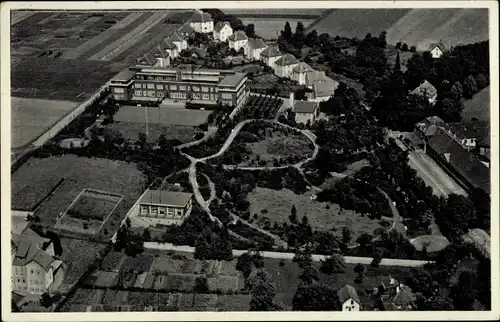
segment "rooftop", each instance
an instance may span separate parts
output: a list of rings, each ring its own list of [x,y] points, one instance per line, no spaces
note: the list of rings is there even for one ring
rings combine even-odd
[[[294,112],[296,113],[311,114],[315,112],[318,106],[319,105],[315,102],[311,102],[307,101],[298,100],[294,102]]]
[[[195,31],[189,24],[184,24],[184,25],[180,27],[178,31],[179,33],[184,35],[186,34],[190,35],[196,32]]]
[[[168,38],[165,38],[161,45],[164,49],[174,49],[178,47],[174,44],[174,43],[172,39]]]
[[[174,32],[173,34],[168,37],[168,39],[170,39],[175,42],[180,42],[184,40],[184,38],[180,36],[177,32]]]
[[[425,81],[412,91],[409,93],[422,96],[428,98],[433,97],[436,93],[437,95],[437,89],[430,83],[426,80]]]
[[[135,75],[135,71],[130,69],[127,67],[121,71],[110,80],[115,81],[128,81]]]
[[[343,303],[348,300],[351,299],[355,300],[358,304],[361,304],[355,288],[350,285],[345,285],[345,286],[338,290],[337,294],[339,299],[341,303]]]
[[[216,32],[220,32],[223,28],[224,26],[228,26],[231,27],[230,23],[227,21],[221,22],[223,21],[218,21],[214,27],[214,29]]]
[[[275,65],[286,66],[297,64],[300,62],[291,54],[289,54],[287,53],[277,60],[276,59]]]
[[[314,69],[310,67],[307,63],[303,62],[299,62],[299,64],[293,68],[293,71],[297,73],[304,73],[314,71]]]
[[[239,30],[235,32],[230,36],[229,35],[228,40],[233,41],[249,40],[248,39],[248,38],[244,32],[240,30]]]
[[[203,12],[197,12],[191,17],[190,22],[195,22],[193,23],[200,22],[198,23],[213,21],[213,20],[210,14]]]
[[[267,46],[267,44],[263,41],[264,40],[260,38],[254,39],[255,38],[250,38],[248,42],[248,44],[249,48],[253,49],[257,49],[266,48]]]
[[[442,42],[438,42],[440,43],[431,43],[429,46],[429,51],[433,51],[432,50],[437,47],[443,52],[445,52],[447,50],[445,46]]]
[[[327,77],[327,79],[314,82],[313,85],[313,90],[316,98],[321,97],[332,96],[339,85],[339,82]]]
[[[417,124],[416,126],[426,137],[434,135],[438,126],[440,126],[444,124],[444,122],[440,117],[436,116],[432,116],[426,118],[422,121],[418,123]]]
[[[192,197],[192,193],[181,192],[158,190],[148,190],[140,200],[140,204],[149,204],[168,205],[180,207],[184,207]]]
[[[233,75],[228,75],[223,78],[219,85],[224,86],[224,85],[229,86],[235,86],[239,84],[246,76],[246,73],[242,73],[238,72]]]
[[[317,81],[327,80],[327,77],[324,71],[318,71],[312,70],[314,71],[306,72],[305,80],[306,82],[306,86],[310,87],[311,86]]]
[[[472,121],[468,122],[457,122],[447,123],[443,126],[459,139],[471,138],[475,138],[479,141],[484,142],[489,141],[490,131],[490,123],[487,121]]]
[[[268,57],[275,57],[284,55],[280,52],[278,47],[276,46],[272,46],[274,47],[269,47],[265,49],[261,52],[261,56]]]
[[[12,240],[15,245],[17,249],[13,263],[14,266],[24,266],[33,261],[37,262],[39,264],[45,269],[49,267],[51,263],[54,259],[51,255],[46,252],[45,253],[45,249],[50,242],[50,239],[44,238],[39,235],[31,229],[27,229],[20,235],[12,235]]]
[[[397,292],[391,301],[393,305],[400,306],[406,306],[410,304],[416,300],[415,296],[412,291],[408,286],[400,284],[399,288],[399,292]]]

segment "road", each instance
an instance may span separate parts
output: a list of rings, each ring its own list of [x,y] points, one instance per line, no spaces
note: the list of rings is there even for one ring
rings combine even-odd
[[[433,263],[433,261],[411,260],[397,259],[383,258],[380,263],[381,266],[415,267],[422,266],[428,263]],[[178,246],[168,243],[145,242],[144,247],[148,249],[153,249],[185,252],[194,253],[194,247],[186,246]],[[277,252],[267,251],[263,251],[259,253],[265,258],[285,259],[292,260],[295,255],[294,253]],[[344,256],[345,262],[349,264],[356,264],[358,263],[367,265],[371,264],[373,258],[369,257],[364,257]],[[318,262],[325,259],[325,255],[312,254],[312,260]],[[233,250],[233,256],[237,257],[247,252],[249,250]]]

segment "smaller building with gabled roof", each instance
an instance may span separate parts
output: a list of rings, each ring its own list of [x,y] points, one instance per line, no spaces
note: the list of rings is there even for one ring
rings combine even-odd
[[[195,30],[188,24],[183,24],[178,30],[179,35],[184,36],[182,37],[188,38],[193,37],[195,33]]]
[[[429,46],[429,52],[431,53],[432,57],[436,59],[442,57],[442,56],[447,50],[447,49],[441,40],[439,43],[431,43]]]
[[[187,49],[187,45],[188,46],[186,38],[180,35],[176,32],[173,33],[173,34],[168,37],[168,38],[177,48],[178,52],[180,52],[183,50]]]
[[[219,41],[226,42],[228,38],[232,35],[233,35],[233,30],[229,22],[227,21],[218,21],[215,25],[214,27],[213,34],[214,39]]]
[[[263,40],[263,39],[259,38],[253,39],[255,38],[250,38],[244,48],[244,54],[247,59],[252,60],[260,60],[261,54],[268,46]]]
[[[212,33],[214,29],[214,22],[210,14],[200,11],[198,11],[190,17],[189,24],[195,31],[195,32],[208,34],[206,33]]]
[[[245,47],[245,46],[248,42],[248,38],[244,32],[240,30],[238,30],[231,35],[226,39],[228,39],[229,47],[233,49],[237,52],[241,49]]]
[[[275,61],[274,66],[274,73],[279,77],[289,78],[292,74],[293,69],[299,64],[299,61],[291,54],[287,53],[280,58]]]
[[[425,81],[412,91],[411,90],[410,94],[415,95],[422,97],[428,101],[430,105],[434,105],[436,103],[437,97],[437,90],[431,83],[426,80]]]
[[[262,62],[268,66],[274,69],[274,65],[276,61],[277,60],[283,56],[283,52],[282,54],[277,46],[273,46],[265,49],[261,52],[260,57]]]
[[[355,289],[355,288],[348,284],[338,290],[337,295],[340,303],[342,307],[342,311],[360,311],[361,307],[361,302]]]
[[[301,85],[305,85],[306,83],[306,77],[307,73],[312,72],[315,70],[306,63],[304,62],[300,62],[292,69],[291,79],[296,81]]]

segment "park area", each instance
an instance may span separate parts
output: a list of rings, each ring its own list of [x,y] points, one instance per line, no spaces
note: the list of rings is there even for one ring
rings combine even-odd
[[[91,189],[84,189],[77,197],[58,221],[54,227],[60,229],[79,232],[80,233],[94,235],[101,227],[111,215],[123,198],[123,196]]]
[[[53,227],[60,215],[64,213],[82,191],[84,189],[93,189],[123,195],[123,199],[118,205],[95,236],[103,239],[110,238],[117,229],[129,209],[141,195],[145,184],[145,179],[134,163],[96,158],[79,157],[75,155],[65,155],[43,158],[31,158],[12,174],[12,204],[20,207],[26,203],[22,209],[30,206],[33,201],[42,199],[47,195],[49,188],[38,189],[48,184],[52,185],[57,180],[64,178],[62,185],[48,198],[43,201],[34,213],[41,219],[41,224],[46,227]],[[62,232],[79,235],[75,230],[79,230],[82,224],[78,223],[68,232],[66,228]],[[22,199],[29,196],[27,200]]]
[[[165,105],[160,105],[160,107],[148,107],[126,106],[121,106],[117,113],[114,116],[114,122],[129,122],[146,124],[146,113],[145,109],[147,109],[148,124],[178,125],[185,126],[195,126],[207,122],[208,117],[213,111],[198,110],[181,108],[182,107],[172,107]]]
[[[250,203],[250,215],[258,214],[258,218],[255,223],[265,223],[265,217],[272,222],[277,222],[278,224],[289,221],[292,205],[296,207],[298,219],[307,216],[309,223],[314,230],[332,230],[335,235],[340,235],[343,227],[347,227],[352,231],[354,240],[363,233],[371,233],[376,229],[381,227],[379,221],[368,217],[350,210],[342,209],[339,205],[328,202],[320,202],[310,199],[314,192],[309,192],[299,195],[288,189],[274,190],[260,187],[256,187],[248,196],[247,199]]]
[[[161,134],[163,134],[167,140],[178,140],[184,143],[193,141],[193,137],[197,132],[197,127],[195,126],[168,124],[148,123],[148,133],[147,137],[148,141],[157,141]],[[122,122],[117,121],[107,124],[105,127],[114,131],[121,133],[125,139],[137,140],[139,136],[139,133],[146,133],[146,124],[137,122]]]
[[[464,102],[464,108],[461,113],[463,121],[473,121],[477,120],[482,121],[490,121],[490,87],[488,86],[473,96],[473,98]]]
[[[49,129],[53,125],[77,106],[77,102],[49,100],[12,97],[11,100],[11,148],[19,148],[28,144],[37,138]]]

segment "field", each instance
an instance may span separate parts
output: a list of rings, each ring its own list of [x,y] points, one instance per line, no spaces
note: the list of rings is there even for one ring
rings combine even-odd
[[[254,24],[255,28],[255,33],[266,40],[273,40],[277,39],[281,31],[283,30],[286,23],[288,21],[293,31],[295,31],[296,26],[299,21],[303,23],[304,27],[306,27],[315,20],[311,19],[307,19],[285,18],[270,18],[257,17],[253,18],[242,18],[243,25]]]
[[[107,230],[110,238],[129,209],[135,202],[142,192],[144,179],[135,164],[131,163],[95,158],[80,157],[73,155],[65,155],[60,157],[36,158],[31,158],[16,171],[12,175],[12,186],[16,187],[16,191],[24,191],[35,190],[53,177],[65,179],[63,185],[49,198],[42,203],[35,213],[39,216],[43,225],[49,227],[55,224],[58,216],[64,212],[82,190],[86,188],[105,191],[123,195],[123,199],[114,211],[101,230],[105,234]],[[21,204],[24,200],[17,200],[28,193],[18,194],[13,190],[12,198],[14,204]]]
[[[324,230],[334,230],[334,234],[340,234],[343,227],[349,227],[353,233],[353,239],[355,239],[364,232],[370,233],[380,226],[378,220],[372,220],[367,217],[350,210],[342,209],[336,204],[326,202],[322,203],[310,199],[312,192],[299,195],[288,189],[283,189],[278,191],[265,188],[257,187],[249,194],[248,199],[250,203],[250,210],[251,216],[257,213],[259,217],[266,216],[272,222],[289,222],[289,217],[292,205],[296,206],[298,219],[306,215],[313,229]],[[263,208],[269,212],[265,215],[260,215]]]
[[[145,123],[145,108],[148,108],[148,117],[150,125],[151,124],[184,125],[185,126],[195,126],[206,122],[208,117],[212,112],[208,111],[179,108],[173,108],[165,106],[155,107],[122,106],[114,116],[114,120],[120,122],[128,122]]]
[[[442,41],[447,46],[477,42],[488,39],[488,9],[468,9],[337,9],[309,28],[317,30],[318,34],[327,33],[333,36],[337,36],[364,38],[367,33],[378,35],[383,31],[387,31],[387,40],[389,44],[394,44],[400,41],[417,47],[417,50],[426,51],[431,43]]]
[[[123,196],[88,189],[84,189],[70,206],[59,220],[55,226],[55,228],[78,232],[82,233],[86,233],[94,235],[111,215],[123,198]]]
[[[271,15],[277,15],[290,16],[290,17],[302,15],[307,16],[307,15],[314,16],[319,16],[326,9],[307,9],[299,8],[301,9],[289,8],[258,9],[250,9],[228,8],[223,8],[222,11],[228,14],[239,16],[252,15],[262,16]]]
[[[196,131],[196,127],[192,126],[148,123],[148,140],[152,141],[156,141],[161,134],[164,134],[167,140],[172,139],[176,139],[184,143],[192,141]],[[118,122],[116,121],[105,126],[108,128],[120,132],[124,137],[126,139],[137,139],[140,132],[146,132],[146,128],[145,123],[127,122]]]
[[[400,57],[401,71],[405,73],[407,69],[406,65],[409,58],[410,59],[414,53],[409,51],[404,52],[396,49],[395,47],[390,47],[385,50],[388,64],[390,68],[394,67],[395,62],[397,57],[397,53],[399,52]]]
[[[462,119],[465,121],[471,121],[473,117],[481,121],[490,121],[490,87],[488,86],[475,95],[473,98],[464,102],[464,108],[462,111]]]
[[[34,99],[11,97],[11,144],[12,148],[19,148],[31,142],[46,131],[61,118],[75,108],[77,104],[73,102],[38,99]]]

